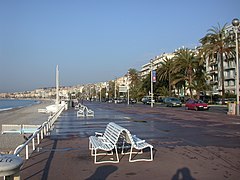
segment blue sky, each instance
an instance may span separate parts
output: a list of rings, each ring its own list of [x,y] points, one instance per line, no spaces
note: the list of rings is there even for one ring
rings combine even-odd
[[[30,90],[43,87],[50,87],[55,85],[55,68],[58,63],[60,71],[60,85],[66,86],[107,81],[122,76],[127,72],[129,68],[134,68],[140,70],[142,65],[148,62],[152,58],[165,52],[170,53],[182,46],[192,48],[198,45],[199,39],[203,37],[212,26],[217,26],[218,22],[222,27],[225,23],[230,23],[234,17],[240,18],[239,8],[240,4],[240,0],[204,0],[200,1],[188,0],[169,0],[165,1],[157,0],[38,0],[0,0],[0,92],[12,92]]]

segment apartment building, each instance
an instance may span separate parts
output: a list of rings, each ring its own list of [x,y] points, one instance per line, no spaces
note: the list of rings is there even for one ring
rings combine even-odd
[[[164,53],[160,55],[155,57],[156,58],[152,59],[152,64],[153,70],[155,70],[159,67],[161,62],[164,62],[162,61],[166,58],[170,59],[174,57],[174,53]],[[151,63],[149,60],[149,62],[143,65],[140,71],[140,74],[141,78],[144,78],[150,73],[151,69]]]
[[[214,95],[222,95],[222,84],[221,69],[220,54],[216,54],[214,58],[206,61],[206,72],[209,77],[210,77],[208,81],[211,86],[212,86],[212,91],[208,93]],[[235,57],[227,57],[224,55],[223,54],[223,58],[224,78],[224,83],[225,93],[237,94],[236,93],[236,62]],[[232,30],[233,32],[233,27],[234,26],[230,25],[226,27],[226,29],[225,33],[231,33]]]

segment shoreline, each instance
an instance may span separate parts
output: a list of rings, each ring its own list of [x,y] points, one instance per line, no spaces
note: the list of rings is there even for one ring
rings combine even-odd
[[[34,101],[32,103],[24,106],[11,107],[2,109],[0,109],[0,113],[2,112],[9,111],[17,109],[26,108],[24,107],[29,107],[39,104],[43,103],[45,101],[49,101],[49,102],[53,100],[47,99],[32,99],[28,98],[30,99],[26,98],[23,99],[19,98],[0,98],[0,100],[20,100],[18,101],[24,100],[22,101],[27,100],[29,100]]]
[[[49,114],[43,113],[39,113],[38,110],[44,108],[49,105],[53,103],[53,101],[47,100],[41,100],[40,103],[35,104],[28,106],[17,108],[12,109],[4,111],[0,111],[0,129],[2,132],[2,124],[23,124],[36,125],[40,125],[48,119]],[[25,140],[22,134],[0,134],[0,154],[6,154],[13,153],[16,147],[25,142]]]

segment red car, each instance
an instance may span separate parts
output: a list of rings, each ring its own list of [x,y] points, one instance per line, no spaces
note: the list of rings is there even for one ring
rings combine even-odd
[[[188,109],[197,110],[195,111],[202,110],[208,110],[209,108],[208,104],[203,102],[202,100],[189,99],[185,104],[185,108]]]

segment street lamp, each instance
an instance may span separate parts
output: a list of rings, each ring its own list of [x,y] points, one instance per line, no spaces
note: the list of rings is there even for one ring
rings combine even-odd
[[[100,96],[99,101],[102,102],[101,92],[102,90],[101,83],[100,86]]]
[[[151,71],[151,107],[153,107],[153,61],[151,58],[150,63],[151,67],[150,65]]]
[[[117,79],[115,79],[114,90],[114,101],[116,105],[117,101],[117,90],[116,87],[117,89],[116,83]]]
[[[127,102],[129,106],[129,72],[128,70],[127,77],[127,98],[128,96]]]
[[[232,20],[232,23],[235,34],[236,48],[236,90],[237,102],[236,107],[237,105],[237,115],[239,115],[239,67],[238,52],[238,33],[239,23],[239,19],[236,18]]]

